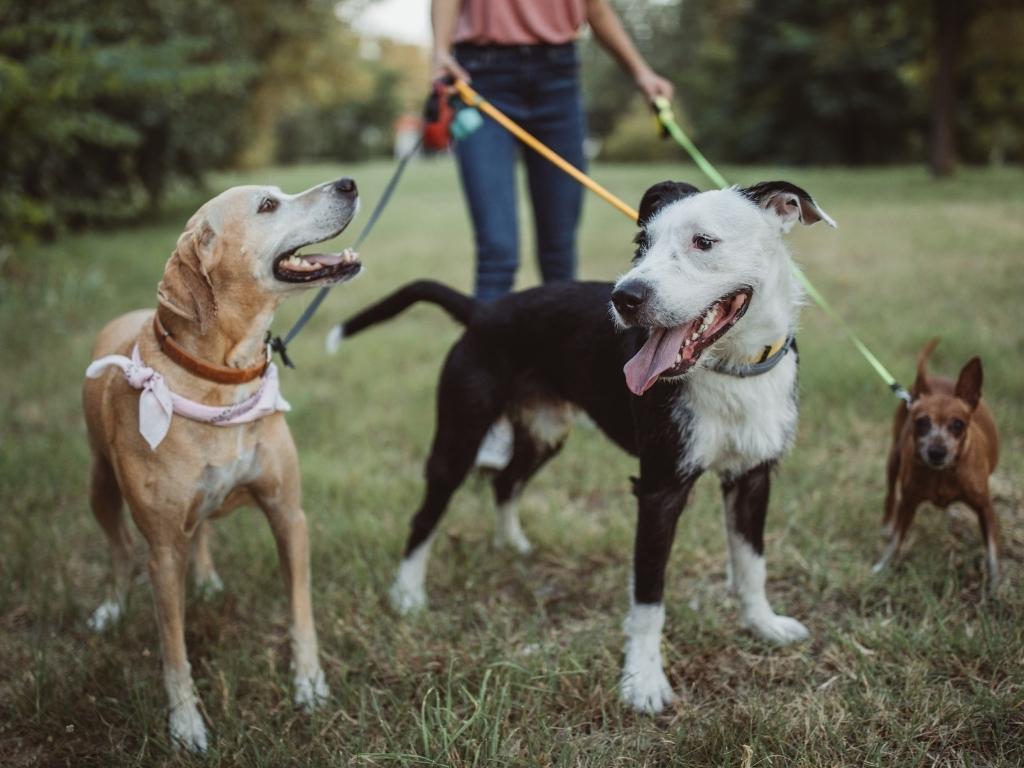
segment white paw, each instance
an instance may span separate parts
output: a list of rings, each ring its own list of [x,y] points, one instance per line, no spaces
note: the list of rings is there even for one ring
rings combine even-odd
[[[886,569],[888,565],[888,558],[882,558],[872,566],[871,571],[871,575],[877,575]]]
[[[671,686],[659,663],[644,664],[638,669],[632,670],[627,667],[623,672],[621,683],[621,699],[635,710],[651,714],[658,713],[676,699]]]
[[[204,599],[209,599],[223,592],[224,588],[224,584],[216,571],[212,571],[207,576],[197,579],[197,590],[200,597]]]
[[[776,644],[783,645],[805,640],[811,635],[806,627],[800,622],[792,618],[771,613],[766,615],[750,616],[744,619],[743,626],[751,630],[763,639]]]
[[[495,534],[494,539],[494,544],[497,549],[511,549],[521,555],[527,555],[532,552],[533,546],[529,540],[521,530],[505,531],[498,530]]]
[[[317,668],[312,674],[304,675],[297,675],[294,681],[295,689],[294,700],[296,705],[308,712],[315,710],[327,702],[330,696],[330,691],[321,668]]]
[[[411,587],[396,579],[389,590],[389,597],[393,610],[402,615],[408,615],[423,610],[426,606],[426,593],[422,587]]]
[[[207,749],[207,732],[201,716],[195,703],[187,702],[172,708],[169,719],[170,733],[174,747],[197,753],[205,753]]]
[[[104,632],[120,619],[122,612],[122,606],[116,600],[106,600],[99,606],[95,610],[87,622],[89,628],[98,633]]]

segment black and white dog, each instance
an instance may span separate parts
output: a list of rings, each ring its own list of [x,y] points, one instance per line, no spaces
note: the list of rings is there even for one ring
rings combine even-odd
[[[674,699],[660,653],[665,572],[678,517],[697,478],[706,470],[718,474],[724,493],[731,581],[740,601],[742,623],[767,640],[786,644],[809,636],[800,621],[775,614],[766,598],[763,535],[772,467],[792,444],[797,424],[797,354],[793,339],[802,297],[782,235],[796,223],[833,222],[804,190],[783,181],[702,193],[687,183],[663,182],[647,190],[641,202],[634,266],[614,284],[590,282],[554,284],[514,294],[487,306],[432,280],[411,283],[332,330],[328,347],[421,301],[436,303],[467,328],[449,353],[439,379],[436,430],[426,470],[427,484],[391,594],[393,605],[403,613],[424,607],[426,566],[438,521],[473,464],[479,444],[491,424],[504,413],[514,423],[514,458],[492,478],[499,512],[497,539],[525,552],[530,546],[520,527],[514,502],[526,482],[564,443],[576,408],[582,409],[618,445],[640,459],[640,474],[632,481],[638,505],[631,607],[625,626],[627,639],[621,689],[623,699],[638,710],[657,712]]]

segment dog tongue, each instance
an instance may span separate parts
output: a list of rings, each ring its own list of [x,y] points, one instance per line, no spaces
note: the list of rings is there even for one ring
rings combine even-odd
[[[646,343],[623,368],[627,385],[631,392],[638,396],[646,392],[662,372],[673,366],[688,327],[686,325],[673,328],[653,328]]]

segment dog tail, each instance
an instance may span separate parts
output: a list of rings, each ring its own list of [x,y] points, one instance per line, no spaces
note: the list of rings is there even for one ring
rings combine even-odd
[[[463,325],[467,324],[477,306],[476,300],[440,282],[424,279],[409,283],[378,302],[360,311],[332,328],[327,337],[326,342],[327,351],[332,355],[336,352],[342,340],[350,337],[372,326],[389,320],[416,303],[425,302],[435,304],[443,309],[455,320]]]
[[[928,362],[933,351],[940,341],[940,337],[934,337],[925,344],[918,356],[917,363],[916,378],[913,387],[912,395],[916,396],[924,393],[927,389],[927,372]]]

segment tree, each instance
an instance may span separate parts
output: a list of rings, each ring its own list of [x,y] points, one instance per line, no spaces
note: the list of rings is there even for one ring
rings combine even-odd
[[[956,159],[955,136],[957,66],[962,50],[969,13],[969,4],[954,0],[931,0],[932,31],[935,60],[932,82],[932,94],[930,116],[929,164],[931,172],[939,178],[953,174]]]
[[[251,140],[260,102],[251,98],[254,92],[273,87],[287,94],[304,71],[303,53],[340,25],[330,0],[101,0],[51,0],[0,4],[0,160],[0,243],[35,233],[51,234],[63,227],[126,219],[158,205],[171,181],[182,178],[198,184],[206,171],[232,163]]]
[[[709,156],[725,161],[858,164],[922,161],[940,173],[949,173],[958,154],[970,162],[1020,159],[1024,148],[1024,45],[1024,3],[1014,0],[764,0],[619,0],[616,4],[651,63],[677,84],[683,116],[693,137]],[[630,85],[590,49],[584,57],[591,130],[600,136],[621,132],[606,145],[639,156],[656,156],[636,143],[643,135],[624,95]]]

